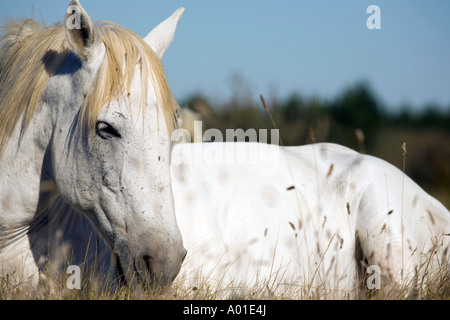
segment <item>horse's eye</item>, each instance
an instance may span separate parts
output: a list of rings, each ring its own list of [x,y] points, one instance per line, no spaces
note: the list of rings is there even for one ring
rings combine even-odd
[[[111,125],[105,122],[99,121],[96,124],[96,134],[102,138],[102,139],[121,138],[121,136],[119,132]]]

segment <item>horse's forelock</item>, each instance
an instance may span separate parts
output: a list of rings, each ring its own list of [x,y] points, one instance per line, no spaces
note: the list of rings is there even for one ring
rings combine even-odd
[[[106,48],[106,56],[100,68],[95,85],[86,100],[81,113],[83,124],[88,126],[88,128],[93,129],[99,113],[102,108],[122,95],[126,97],[129,90],[136,71],[136,64],[140,63],[141,79],[141,98],[139,111],[142,111],[146,105],[147,92],[149,79],[152,84],[155,91],[158,107],[158,111],[163,110],[169,132],[172,132],[176,127],[177,121],[176,121],[178,106],[171,92],[160,60],[144,40],[133,32],[116,24],[109,22],[103,22],[97,26],[97,30]]]

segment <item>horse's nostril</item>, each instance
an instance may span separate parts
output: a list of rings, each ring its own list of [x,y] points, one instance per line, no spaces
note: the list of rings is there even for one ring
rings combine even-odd
[[[114,254],[113,259],[114,257],[115,270],[117,278],[121,284],[122,283],[125,284],[126,282],[124,270],[122,264],[118,255],[116,254]]]
[[[143,255],[142,258],[145,264],[146,268],[150,274],[152,273],[151,264],[152,257],[149,255]]]

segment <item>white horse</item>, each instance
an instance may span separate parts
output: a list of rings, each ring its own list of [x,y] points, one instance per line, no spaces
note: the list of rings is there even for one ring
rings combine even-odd
[[[61,267],[74,262],[62,253],[89,258],[84,247],[82,252],[66,252],[56,239],[68,237],[63,221],[70,220],[72,244],[77,247],[77,235],[90,244],[88,252],[101,251],[103,244],[73,220],[61,211],[50,217],[45,210],[50,206],[54,209],[63,201],[88,218],[95,230],[105,241],[118,277],[128,283],[163,284],[172,281],[178,273],[186,253],[175,217],[170,171],[171,144],[170,135],[177,125],[179,109],[169,89],[160,60],[172,40],[176,24],[184,9],[178,10],[170,19],[156,28],[144,39],[124,28],[107,22],[95,26],[78,1],[73,0],[66,12],[66,24],[45,28],[31,20],[16,21],[6,26],[1,39],[0,64],[0,220],[0,277],[7,277],[15,283],[31,281],[35,285],[39,276],[51,269]],[[59,266],[50,266],[48,258],[57,255]]]

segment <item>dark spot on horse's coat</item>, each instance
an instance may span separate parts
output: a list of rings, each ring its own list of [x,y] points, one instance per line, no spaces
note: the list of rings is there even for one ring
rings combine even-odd
[[[324,228],[325,224],[326,224],[327,216],[324,216],[324,219],[322,224],[322,228]]]
[[[413,199],[412,204],[413,208],[416,207],[418,199],[418,195],[415,195]]]
[[[299,218],[298,223],[298,229],[301,230],[302,226],[302,222]]]
[[[347,201],[346,206],[348,214],[349,216],[351,214],[350,207],[350,205]]]
[[[295,186],[291,186],[286,189],[288,191],[295,189]]]
[[[186,202],[189,204],[191,204],[196,201],[196,194],[194,192],[190,191],[188,191],[185,196],[186,198]]]
[[[412,250],[412,247],[410,239],[408,237],[407,241],[409,249],[410,250]]]
[[[161,157],[159,155],[158,157],[158,161],[161,161]]]
[[[225,171],[220,171],[219,174],[219,179],[220,183],[225,184],[227,183],[228,179],[228,173]]]
[[[329,178],[331,175],[333,171],[334,165],[335,164],[331,164],[328,172],[326,178]]]
[[[285,237],[283,243],[285,245],[288,247],[296,246],[295,245],[295,241],[292,237],[288,236],[289,237]]]
[[[266,206],[270,208],[274,208],[278,203],[279,197],[279,193],[278,193],[276,188],[272,186],[263,186],[260,191],[261,196],[263,201]]]
[[[380,233],[381,234],[385,231],[386,227],[386,222],[382,227]]]
[[[426,210],[427,214],[428,213],[430,220],[433,225],[435,225],[435,221],[432,214],[430,210]]]
[[[291,222],[289,220],[289,224],[294,231],[296,230],[295,225]]]
[[[264,232],[264,236],[267,236],[268,232],[268,231],[267,227]]]
[[[356,167],[355,168],[360,166],[362,164],[363,158],[362,156],[358,156],[352,164],[352,167]]]
[[[188,168],[185,164],[181,164],[176,168],[175,172],[176,176],[181,183],[184,183],[186,179],[185,174],[186,176],[186,171],[187,171],[189,167]]]
[[[343,237],[342,239],[341,237],[340,244],[340,249],[342,249],[344,241]]]
[[[392,214],[394,211],[395,210],[390,210],[388,213],[388,215]]]

